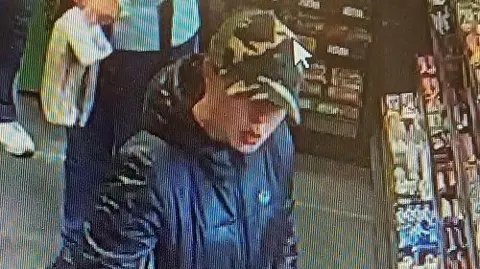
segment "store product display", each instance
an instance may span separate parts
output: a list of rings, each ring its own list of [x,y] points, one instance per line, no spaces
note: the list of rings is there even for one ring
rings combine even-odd
[[[299,0],[295,1],[297,6],[306,10],[311,11],[320,12],[324,16],[332,16],[339,17],[343,16],[356,19],[364,20],[368,20],[370,17],[370,12],[371,1],[351,1],[347,0],[341,1],[335,1],[313,0]]]
[[[348,88],[356,91],[362,94],[363,90],[363,76],[359,70],[350,69],[337,67],[333,67],[332,70],[332,75],[331,84],[338,87]]]
[[[316,105],[316,107],[315,111],[321,114],[337,117],[343,118],[347,120],[349,119],[352,120],[357,120],[359,116],[359,109],[351,106],[328,102],[321,102]]]
[[[432,54],[416,55],[418,85],[419,93],[403,93],[386,95],[382,100],[383,128],[386,134],[384,142],[390,153],[385,159],[387,169],[385,179],[388,183],[394,214],[391,218],[395,225],[396,239],[393,243],[396,259],[397,268],[432,268],[475,269],[480,268],[480,162],[477,155],[480,150],[480,2],[472,0],[455,1],[451,0],[428,0],[428,14],[432,44]],[[421,136],[427,137],[422,148]]]
[[[421,75],[435,75],[436,73],[436,68],[433,62],[433,56],[431,55],[429,55],[426,57],[421,56],[417,58],[417,63],[420,68],[420,71],[419,71]]]
[[[444,228],[445,232],[444,236],[445,240],[445,245],[448,256],[454,259],[460,256],[464,257],[467,256],[464,252],[468,248],[463,227],[465,225],[463,221],[459,221],[456,223],[447,223]],[[457,255],[451,255],[455,253]],[[461,255],[457,254],[461,253]]]
[[[436,133],[432,134],[430,138],[431,140],[432,150],[435,160],[442,162],[445,162],[452,159],[453,158],[453,154],[451,142],[451,135],[448,131],[442,130]]]
[[[301,7],[318,10],[322,9],[321,8],[321,2],[317,0],[299,0],[298,2],[298,6]]]
[[[442,113],[442,111],[435,111],[428,114],[427,115],[427,120],[429,124],[429,130],[432,135],[432,136],[442,132],[444,132],[445,121],[445,117]]]
[[[444,1],[444,2],[438,5],[432,5],[430,11],[430,16],[434,27],[437,33],[441,35],[449,34],[453,32],[454,25],[452,12],[448,1]]]
[[[293,29],[299,33],[305,35],[310,35],[314,36],[317,35],[322,32],[325,26],[325,22],[321,21],[318,21],[314,20],[308,21],[297,19],[292,19],[291,24]]]
[[[300,97],[298,103],[299,101],[299,105],[300,109],[306,110],[310,111],[314,109],[313,104],[311,99],[305,98]]]
[[[404,93],[400,95],[402,104],[401,109],[401,114],[403,118],[412,118],[412,119],[417,117],[417,111],[415,103],[414,94],[412,93]]]
[[[364,29],[360,27],[353,26],[349,26],[344,24],[345,25],[327,25],[324,30],[325,32],[325,38],[333,42],[340,42],[344,43],[355,42],[364,42],[368,43],[372,42],[372,37],[371,33]]]
[[[479,177],[478,170],[478,164],[476,163],[465,163],[464,166],[465,172],[466,170],[466,175],[468,183],[473,184],[475,184],[475,182],[479,181],[478,175]]]
[[[441,198],[441,216],[444,218],[448,218],[452,217],[452,210],[450,202],[445,198]]]
[[[458,102],[458,103],[454,105],[454,111],[453,109],[454,114],[455,124],[458,131],[465,133],[469,133],[470,131],[470,120],[469,122],[470,117],[469,112],[469,105],[463,102]]]
[[[465,225],[468,225],[468,221],[465,221],[465,207],[460,200],[461,194],[461,190],[459,180],[456,173],[456,164],[455,155],[451,153],[446,155],[438,149],[444,148],[444,144],[449,144],[452,153],[452,130],[449,123],[447,110],[449,106],[443,98],[443,92],[440,86],[440,82],[436,73],[439,69],[438,67],[432,68],[435,64],[431,55],[417,57],[419,75],[421,76],[420,84],[423,91],[425,108],[427,112],[427,128],[431,138],[430,143],[434,153],[435,177],[437,195],[440,203],[439,207],[441,219],[439,224],[443,227],[444,237],[443,244],[447,268],[470,268],[467,263],[468,255],[468,246],[465,234]],[[453,105],[452,114],[454,124],[458,137],[468,130],[470,130],[470,125],[468,121],[468,109],[464,104],[458,103]],[[464,152],[470,146],[466,137],[465,148],[459,151]],[[442,158],[436,158],[435,154],[443,154]],[[461,100],[458,96],[455,100]],[[427,59],[431,59],[429,63]],[[431,70],[431,72],[424,71]]]
[[[427,102],[431,103],[437,98],[440,93],[440,88],[438,79],[435,77],[426,76],[421,78],[424,91],[424,97],[427,101]],[[430,70],[434,72],[435,69]]]
[[[301,108],[310,110],[323,115],[346,120],[358,120],[360,113],[359,107],[361,107],[362,103],[363,78],[359,70],[355,70],[336,67],[329,70],[324,62],[316,62],[311,65],[309,69],[305,71],[305,81],[302,86],[301,97]]]
[[[298,35],[299,42],[303,45],[306,50],[311,52],[315,52],[317,48],[317,42],[315,38],[308,36],[304,36]]]
[[[445,177],[443,172],[438,170],[436,178],[437,180],[437,189],[438,193],[442,193],[446,192],[447,187],[445,183]]]
[[[409,256],[404,256],[401,261],[397,263],[397,265],[398,269],[408,269],[412,268],[415,263],[413,257]]]
[[[334,101],[338,101],[342,102],[356,106],[360,106],[362,105],[362,101],[360,93],[358,91],[347,88],[331,86],[327,88],[327,94],[328,98]]]
[[[299,10],[296,12],[296,16],[295,17],[292,13],[292,10],[286,10],[283,12],[288,12],[286,13],[290,14],[290,18],[297,18],[301,20],[302,21],[324,21],[324,17],[323,17],[316,13],[308,12],[304,12],[303,10]]]
[[[463,159],[464,160],[469,163],[475,163],[476,161],[476,156],[474,152],[473,145],[473,139],[471,135],[467,133],[462,133],[458,135],[460,147],[462,151]]]
[[[300,106],[304,115],[304,121],[298,128],[302,129],[304,127],[311,131],[336,135],[353,139],[357,138],[364,102],[364,91],[366,72],[369,45],[373,42],[371,19],[371,5],[370,0],[346,0],[336,1],[314,0],[297,0],[295,1],[271,1],[280,18],[299,36],[299,42],[313,55],[308,60],[310,67],[305,72],[305,83],[301,86],[300,101]],[[282,2],[281,9],[278,3]]]
[[[477,3],[469,1],[459,1],[457,4],[456,8],[457,20],[457,24],[461,27],[459,27],[462,31],[466,32],[470,32],[475,26],[476,22],[480,21],[480,16],[479,18],[480,10],[480,5]]]
[[[453,170],[448,170],[447,172],[449,181],[447,182],[449,182],[449,186],[452,187],[456,186],[457,184],[456,178]]]
[[[439,262],[440,227],[438,225],[439,219],[435,204],[435,187],[432,178],[429,146],[428,145],[427,134],[421,124],[423,116],[418,106],[418,97],[413,93],[387,94],[383,100],[384,108],[384,128],[386,132],[386,138],[393,166],[391,173],[392,190],[395,195],[395,227],[397,234],[397,268],[438,268]]]
[[[457,5],[457,9],[456,11],[458,20],[459,28],[464,32],[464,38],[463,42],[465,45],[466,51],[466,55],[469,59],[469,63],[472,69],[472,74],[475,79],[475,88],[478,89],[480,81],[480,28],[479,21],[480,7],[479,3],[467,2],[459,2]]]
[[[321,98],[323,94],[322,95],[324,84],[314,81],[304,80],[301,87],[301,92],[313,95],[319,98]]]
[[[409,196],[413,196],[416,194],[417,190],[418,180],[408,180],[405,172],[401,167],[397,167],[394,172],[394,176],[396,181],[395,190],[396,193],[402,195]]]
[[[326,84],[328,83],[327,78],[327,73],[328,71],[326,66],[325,63],[321,62],[317,62],[310,65],[310,68],[305,71],[305,80],[310,81],[314,81],[320,83]]]
[[[367,55],[367,53],[368,45],[363,42],[345,42],[347,41],[339,43],[327,44],[326,49],[326,54],[337,56],[350,58],[356,60],[365,60]]]
[[[371,15],[371,1],[369,0],[354,1],[350,0],[344,0],[342,1],[324,1],[325,5],[325,9],[330,13],[334,15],[339,14],[349,17],[364,20],[370,19]]]
[[[422,246],[427,247],[436,245],[438,241],[438,234],[437,230],[436,219],[432,217],[430,205],[426,204],[422,205],[417,203],[417,205],[399,206],[396,213],[398,217],[397,222],[397,229],[399,236],[399,241],[398,248],[405,253],[415,251],[411,248]],[[430,212],[425,215],[425,211]]]

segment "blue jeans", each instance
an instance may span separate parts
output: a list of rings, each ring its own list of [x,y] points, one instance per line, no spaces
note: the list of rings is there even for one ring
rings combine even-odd
[[[182,45],[169,51],[168,58],[159,52],[142,52],[120,51],[115,52],[101,63],[100,72],[94,107],[86,127],[67,128],[67,147],[65,164],[65,183],[63,212],[62,235],[64,244],[76,244],[81,237],[83,221],[91,214],[99,195],[99,189],[107,172],[112,168],[112,159],[115,151],[119,149],[126,140],[140,130],[144,96],[148,82],[157,71],[169,60],[198,51],[198,36]]]
[[[12,85],[17,71],[19,67],[25,44],[28,28],[28,22],[30,15],[33,1],[29,0],[0,0],[0,122],[8,122],[16,120],[16,110],[14,105]]]

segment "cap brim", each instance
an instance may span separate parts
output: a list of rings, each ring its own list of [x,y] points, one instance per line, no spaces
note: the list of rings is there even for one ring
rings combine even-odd
[[[262,91],[256,95],[252,96],[252,99],[259,99],[268,100],[279,107],[283,108],[287,111],[287,115],[292,119],[295,124],[301,124],[301,115],[298,101],[298,97],[293,93],[297,92],[289,89],[283,85],[264,76],[259,76],[258,80],[268,85],[268,87],[264,87]]]

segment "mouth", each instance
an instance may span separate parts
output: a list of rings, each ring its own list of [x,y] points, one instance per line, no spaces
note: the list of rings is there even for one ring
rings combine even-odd
[[[262,136],[261,135],[250,130],[248,131],[243,131],[241,134],[241,142],[246,145],[253,145],[257,144],[260,140]]]

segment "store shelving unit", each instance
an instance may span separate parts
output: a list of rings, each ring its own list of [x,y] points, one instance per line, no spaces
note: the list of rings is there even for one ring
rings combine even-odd
[[[327,157],[360,159],[369,152],[350,156],[344,154],[345,150],[352,152],[361,148],[359,144],[368,151],[368,141],[358,142],[362,139],[361,128],[364,120],[365,98],[365,92],[369,85],[367,70],[370,64],[369,59],[369,47],[373,40],[371,16],[372,8],[370,0],[354,1],[350,0],[334,1],[302,0],[295,1],[282,0],[272,1],[272,5],[281,19],[299,38],[304,47],[312,53],[313,57],[309,59],[310,68],[306,70],[306,81],[302,87],[300,95],[300,104],[302,112],[302,124],[292,127],[298,151],[313,154],[319,154],[326,153]],[[327,151],[335,151],[331,155]]]
[[[442,238],[437,201],[434,195],[431,166],[431,154],[424,122],[425,116],[422,107],[422,96],[415,93],[402,93],[400,94],[389,94],[382,99],[383,133],[380,137],[382,175],[383,180],[381,193],[385,193],[387,214],[385,222],[390,226],[389,241],[389,253],[391,268],[410,268],[414,265],[430,265],[424,268],[438,268],[443,262],[443,250],[441,246]],[[411,111],[407,113],[402,112],[406,104]],[[400,146],[403,142],[399,142],[404,140],[406,147]]]
[[[479,119],[480,108],[478,99],[479,79],[477,75],[479,68],[473,64],[479,60],[475,60],[476,53],[469,48],[467,38],[479,39],[478,28],[470,32],[465,31],[468,24],[474,21],[479,22],[480,10],[480,4],[467,1],[458,1],[455,6],[456,22],[458,28],[463,30],[458,32],[458,40],[463,49],[463,72],[464,77],[462,86],[465,91],[466,98],[465,102],[468,108],[468,120],[471,125],[470,132],[466,134],[467,138],[471,138],[473,142],[470,148],[463,146],[464,151],[460,162],[464,172],[465,182],[465,195],[468,200],[468,207],[471,218],[471,224],[472,236],[475,240],[476,246],[477,263],[479,262],[480,252],[480,188],[479,167],[478,159],[480,146]],[[472,153],[473,159],[467,156],[466,152]]]
[[[476,122],[476,114],[472,89],[476,87],[474,71],[470,63],[470,56],[464,46],[466,34],[462,32],[460,26],[465,14],[465,8],[460,13],[458,7],[466,8],[469,4],[460,3],[465,1],[452,2],[446,1],[431,1],[430,10],[433,48],[443,99],[447,109],[448,118],[451,123],[449,128],[453,153],[453,162],[455,170],[456,180],[458,182],[457,189],[450,199],[457,199],[460,215],[454,216],[453,222],[458,224],[459,229],[463,231],[466,242],[466,249],[468,256],[468,268],[478,268],[478,249],[477,245],[478,227],[479,220],[475,209],[477,201],[472,200],[472,193],[480,188],[478,174],[478,165],[476,160],[478,140],[478,128]],[[451,264],[458,263],[458,242],[453,242],[456,249],[448,249],[446,258]],[[448,32],[442,31],[438,18],[448,13]],[[444,242],[445,248],[453,243],[447,238],[448,242]],[[473,164],[468,163],[473,156]],[[432,14],[437,14],[436,20]],[[444,12],[438,13],[439,9]],[[472,170],[475,175],[471,176]]]
[[[433,102],[423,102],[423,111],[425,111],[428,134],[431,148],[435,148],[441,136],[450,138],[442,142],[445,144],[444,148],[449,152],[437,154],[434,150],[432,155],[434,172],[434,179],[437,201],[441,218],[439,225],[442,236],[442,240],[444,257],[444,264],[447,268],[451,268],[446,264],[458,262],[459,264],[464,263],[463,267],[474,268],[476,263],[473,240],[470,230],[470,219],[466,208],[467,200],[464,195],[463,172],[459,161],[460,156],[459,147],[457,146],[458,136],[456,130],[451,127],[452,111],[451,105],[453,101],[451,91],[447,86],[443,79],[437,79],[443,77],[444,71],[442,65],[438,65],[437,70],[440,75],[431,77],[422,77],[422,79],[431,79],[439,81],[438,93]],[[436,103],[441,104],[439,109],[432,109],[431,105]],[[420,91],[428,92],[422,85]],[[436,57],[436,61],[442,61],[441,57]]]

